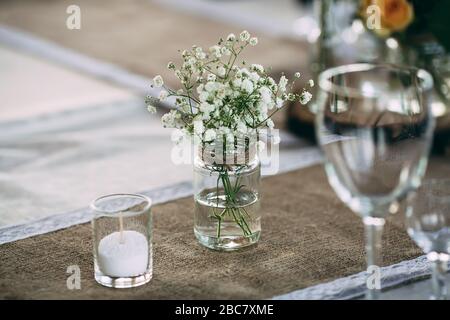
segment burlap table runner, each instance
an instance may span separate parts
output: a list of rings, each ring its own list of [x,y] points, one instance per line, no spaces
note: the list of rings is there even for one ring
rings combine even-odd
[[[342,204],[328,185],[322,166],[319,165],[263,179],[262,188],[262,238],[257,246],[243,251],[226,253],[212,251],[199,246],[193,234],[193,198],[184,198],[153,207],[154,221],[154,277],[150,283],[142,287],[125,290],[104,288],[94,282],[91,231],[90,224],[79,225],[67,229],[18,241],[0,246],[0,298],[34,298],[57,299],[61,298],[126,299],[190,299],[267,298],[359,272],[365,269],[362,223],[359,218]],[[383,240],[384,266],[419,256],[421,252],[410,240],[404,229],[402,213],[389,217]],[[66,268],[71,265],[79,265],[81,269],[81,290],[68,290],[66,286]],[[433,161],[429,176],[450,176],[450,167],[447,160]]]

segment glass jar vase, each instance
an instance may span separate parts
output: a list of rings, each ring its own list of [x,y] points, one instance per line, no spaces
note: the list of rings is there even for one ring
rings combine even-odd
[[[260,201],[260,161],[256,149],[256,143],[249,143],[248,139],[241,143],[235,144],[227,148],[221,143],[200,146],[194,160],[194,198],[195,202],[194,223],[194,233],[199,242],[206,247],[216,250],[230,251],[249,246],[258,242],[261,230]]]

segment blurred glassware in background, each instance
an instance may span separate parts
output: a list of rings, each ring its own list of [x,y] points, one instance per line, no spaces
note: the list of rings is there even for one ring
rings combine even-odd
[[[450,258],[450,179],[434,179],[430,180],[426,180],[419,189],[408,197],[408,204],[406,212],[407,232],[416,243],[427,255],[427,257],[432,264],[432,280],[433,294],[432,299],[448,299],[448,290],[446,282],[449,258]]]
[[[311,67],[312,77],[317,83],[319,73],[331,67],[354,63],[389,63],[422,68],[430,72],[433,77],[435,85],[432,94],[431,109],[437,121],[436,128],[435,151],[444,152],[450,141],[450,55],[442,37],[436,36],[437,32],[429,26],[432,22],[424,20],[424,14],[420,13],[426,6],[426,13],[436,17],[435,21],[442,21],[442,17],[435,13],[442,6],[448,7],[449,1],[437,0],[427,6],[423,4],[429,2],[408,0],[408,4],[416,11],[413,19],[404,31],[393,31],[382,35],[376,30],[370,30],[367,26],[367,17],[362,14],[365,10],[364,6],[373,2],[360,0],[318,0],[313,3],[317,24],[317,30],[311,27],[306,30],[316,38],[311,57]],[[289,125],[293,131],[308,136],[311,131],[305,128],[311,126],[318,107],[317,100],[310,103],[304,110],[293,113],[294,120]],[[311,22],[305,21],[303,17],[299,24],[313,26]],[[318,95],[313,93],[316,100]]]
[[[401,67],[390,65],[354,64],[328,69],[319,75],[318,111],[316,119],[317,139],[325,154],[325,168],[329,182],[340,199],[349,207],[363,218],[366,236],[366,251],[368,268],[372,266],[381,267],[381,238],[385,216],[398,210],[398,203],[409,191],[418,188],[425,172],[434,128],[434,119],[430,113],[429,95],[433,87],[433,80],[429,73],[421,69]],[[379,295],[379,288],[368,288],[367,299],[377,299]]]
[[[298,0],[299,3],[301,3],[302,9],[303,12],[307,12],[307,14],[300,17],[295,20],[292,25],[293,33],[309,43],[313,44],[316,43],[320,36],[321,32],[319,22],[317,18],[320,7],[320,2],[311,0]]]
[[[317,1],[317,7],[316,12],[321,30],[321,34],[318,40],[317,47],[318,55],[316,63],[317,71],[322,71],[330,67],[335,66],[358,62],[374,62],[380,55],[380,49],[375,36],[368,32],[358,15],[358,10],[359,6],[357,0],[329,0],[325,1]]]

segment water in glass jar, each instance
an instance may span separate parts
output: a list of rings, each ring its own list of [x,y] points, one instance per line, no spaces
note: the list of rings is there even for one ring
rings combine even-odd
[[[205,246],[215,249],[224,250],[232,250],[253,244],[257,242],[259,238],[261,229],[259,211],[260,203],[259,198],[257,193],[247,190],[241,190],[235,197],[235,202],[232,206],[228,203],[225,195],[214,191],[198,196],[195,202],[196,218],[194,231],[197,237]]]

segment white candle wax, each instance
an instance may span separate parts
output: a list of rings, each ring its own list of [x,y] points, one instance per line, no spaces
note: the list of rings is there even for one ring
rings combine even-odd
[[[102,239],[101,240],[98,247],[98,261],[100,269],[104,274],[113,277],[133,277],[142,274],[147,270],[149,254],[148,242],[145,236],[139,232],[127,230],[122,232],[122,239],[120,232],[115,232],[110,234]]]

